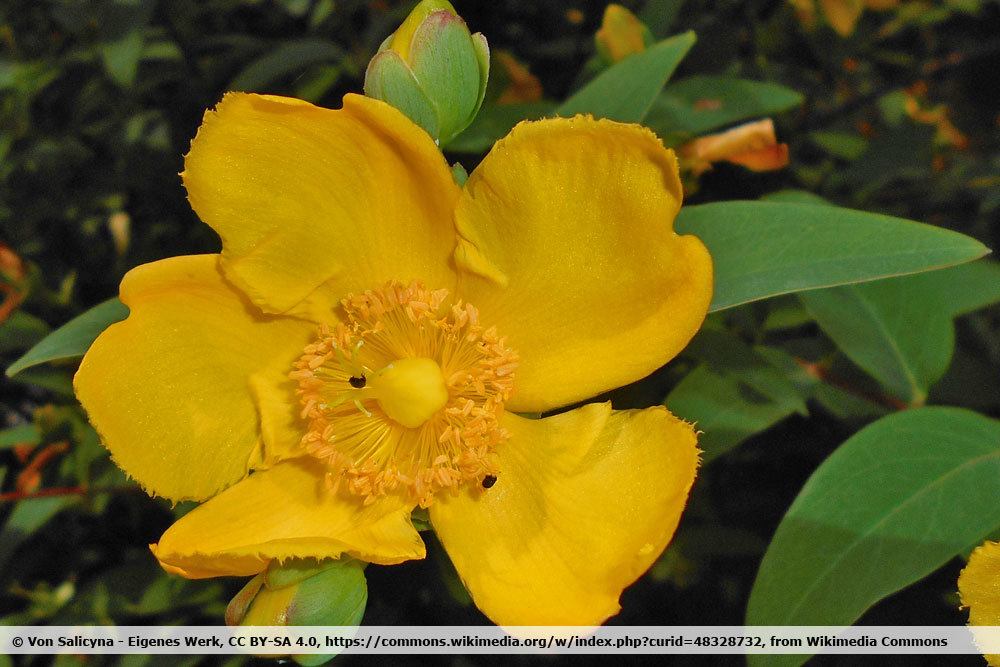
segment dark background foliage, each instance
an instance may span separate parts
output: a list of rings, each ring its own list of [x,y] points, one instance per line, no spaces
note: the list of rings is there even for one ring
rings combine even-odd
[[[334,108],[345,92],[360,91],[366,61],[411,8],[409,3],[351,0],[7,0],[0,5],[0,239],[24,261],[3,266],[8,279],[26,299],[0,327],[0,350],[6,366],[49,330],[115,293],[122,274],[137,264],[179,254],[218,251],[218,238],[190,211],[177,173],[203,113],[231,88],[294,95]],[[995,2],[909,2],[889,13],[866,12],[852,35],[843,39],[825,25],[804,29],[789,3],[771,0],[655,0],[623,3],[640,14],[658,37],[693,29],[699,40],[675,76],[724,74],[783,84],[805,95],[802,106],[776,117],[779,138],[790,144],[791,166],[763,175],[724,164],[703,176],[689,202],[748,199],[786,188],[807,189],[845,206],[887,213],[952,228],[1000,248],[1000,87],[1000,6]],[[6,427],[35,423],[41,435],[33,451],[11,435],[0,444],[0,623],[218,623],[227,600],[242,584],[234,580],[187,582],[162,574],[146,548],[184,508],[149,499],[115,470],[71,398],[72,365],[56,365],[0,381],[0,408]],[[773,345],[804,361],[824,361],[819,387],[808,396],[808,414],[774,415],[771,426],[703,469],[676,541],[648,575],[625,593],[618,623],[652,625],[740,624],[761,556],[778,522],[808,476],[845,439],[871,419],[901,407],[844,357],[791,298],[738,308],[713,317],[722,329],[746,343]],[[592,57],[604,2],[457,2],[470,27],[487,35],[492,48],[513,52],[540,79],[547,99],[561,100],[580,83],[580,72]],[[432,543],[427,561],[369,571],[370,598],[366,624],[483,623],[439,547]],[[960,318],[953,366],[932,391],[931,402],[970,407],[1000,417],[1000,312],[995,307]],[[892,624],[955,624],[965,622],[955,593],[960,560],[873,607],[861,622]],[[688,352],[657,375],[611,395],[618,406],[659,404],[699,357]],[[949,141],[936,124],[905,114],[907,93],[928,109],[942,105],[965,141]],[[774,314],[789,314],[794,326],[770,327]],[[478,156],[454,155],[471,171]]]

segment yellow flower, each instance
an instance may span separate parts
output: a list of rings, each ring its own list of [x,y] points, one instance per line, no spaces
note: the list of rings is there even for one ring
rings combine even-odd
[[[971,555],[968,563],[960,575],[958,583],[962,604],[970,609],[969,624],[973,626],[1000,626],[1000,542],[987,541],[975,549]],[[1000,655],[986,655],[987,663],[994,667],[1000,667]]]
[[[223,238],[222,254],[180,257],[140,266],[125,276],[120,293],[131,315],[105,331],[88,352],[74,381],[78,395],[117,463],[151,493],[173,499],[209,500],[174,524],[151,549],[166,569],[190,578],[258,574],[273,560],[341,556],[387,565],[425,556],[424,544],[409,518],[415,505],[429,506],[429,518],[478,607],[499,624],[596,624],[617,613],[619,594],[653,563],[674,533],[698,464],[694,429],[662,408],[613,412],[607,403],[591,404],[540,420],[518,416],[566,406],[644,377],[678,353],[698,329],[710,303],[712,263],[702,242],[671,230],[682,198],[675,157],[645,128],[583,117],[523,123],[496,145],[461,189],[432,139],[398,111],[376,100],[349,94],[338,111],[283,97],[230,94],[206,116],[186,160],[183,178],[193,209]]]

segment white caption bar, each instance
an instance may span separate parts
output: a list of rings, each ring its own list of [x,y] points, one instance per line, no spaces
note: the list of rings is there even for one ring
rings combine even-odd
[[[17,654],[321,654],[338,653],[361,654],[735,654],[957,654],[1000,653],[1000,626],[887,626],[851,627],[793,626],[710,626],[548,627],[424,626],[304,627],[265,626],[251,627],[195,626],[0,626],[0,653]]]

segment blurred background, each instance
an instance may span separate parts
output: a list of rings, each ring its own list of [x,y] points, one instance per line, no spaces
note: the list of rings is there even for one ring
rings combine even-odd
[[[177,173],[203,114],[229,89],[291,95],[336,108],[346,92],[360,92],[366,63],[415,3],[383,0],[2,0],[0,8],[0,349],[4,368],[51,330],[116,293],[122,274],[138,264],[174,255],[219,251],[219,239],[191,213]],[[777,87],[728,94],[755,97],[757,116],[773,116],[779,141],[789,144],[789,165],[761,173],[723,162],[687,181],[690,202],[756,198],[785,189],[807,190],[838,204],[943,225],[1000,248],[1000,2],[981,0],[824,0],[654,0],[626,3],[658,38],[693,29],[699,40],[672,79],[688,87],[667,90],[648,122],[671,146],[723,128],[728,120],[696,128],[672,121],[671,105],[711,98],[711,75],[777,83]],[[71,395],[72,362],[34,367],[0,383],[0,624],[216,624],[242,580],[187,581],[163,574],[146,548],[186,507],[148,498],[113,466]],[[722,376],[730,421],[711,444],[721,455],[704,467],[676,540],[652,570],[625,594],[616,624],[659,625],[740,624],[759,561],[779,520],[813,469],[858,427],[901,406],[844,357],[794,298],[789,296],[713,315],[715,327],[740,344],[774,346],[799,362],[797,400],[775,402],[733,376]],[[490,86],[481,121],[455,143],[448,157],[472,170],[494,135],[519,116],[539,115],[600,69],[594,42],[605,2],[455,2],[471,29],[485,33],[494,52]],[[367,624],[485,624],[431,535],[428,560],[391,568],[370,567]],[[956,351],[947,375],[931,389],[930,402],[970,407],[1000,417],[1000,311],[995,307],[958,318]],[[888,624],[964,624],[955,591],[960,558],[925,579],[876,605],[860,622]],[[706,360],[697,344],[667,368],[610,396],[619,408],[663,403],[684,375]],[[199,662],[138,657],[108,658],[24,657],[24,664]],[[454,664],[497,662],[493,658],[453,660]]]

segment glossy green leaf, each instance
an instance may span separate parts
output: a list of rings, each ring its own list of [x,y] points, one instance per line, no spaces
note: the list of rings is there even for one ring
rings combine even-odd
[[[1000,525],[1000,503],[996,502],[996,482],[1000,477],[1000,422],[961,408],[930,407],[896,413],[871,425],[850,438],[814,472],[782,520],[764,558],[751,594],[746,621],[748,625],[849,625],[875,602],[923,577],[985,537]],[[750,656],[751,665],[799,665],[807,656]]]
[[[250,92],[265,92],[269,85],[283,77],[300,73],[309,66],[321,63],[337,62],[345,58],[346,54],[340,47],[326,40],[315,38],[305,38],[285,42],[250,63],[228,84],[227,89]]]
[[[804,97],[793,90],[773,83],[759,82],[724,76],[710,76],[698,75],[670,83],[656,99],[644,123],[665,138],[676,135],[691,136],[705,133],[733,123],[778,113],[800,105]]]
[[[661,41],[643,52],[632,55],[611,66],[570,97],[556,109],[555,115],[567,117],[579,114],[591,114],[596,117],[634,123],[643,121],[663,87],[696,40],[695,34],[690,31]]]
[[[711,309],[715,311],[782,294],[867,281],[937,269],[969,261],[985,255],[989,250],[976,240],[953,231],[893,217],[829,206],[772,202],[735,201],[683,207],[675,225],[678,233],[698,235],[711,251],[715,268],[715,291]]]
[[[74,359],[82,356],[101,332],[110,325],[124,319],[128,314],[128,308],[116,298],[112,298],[90,309],[48,335],[7,368],[6,375],[11,377],[24,370],[47,362]]]
[[[882,383],[892,394],[912,404],[923,404],[931,386],[945,374],[950,362],[955,344],[954,317],[1000,300],[1000,268],[995,262],[981,261],[937,271],[862,284],[802,293],[799,297],[820,326],[852,361]]]

